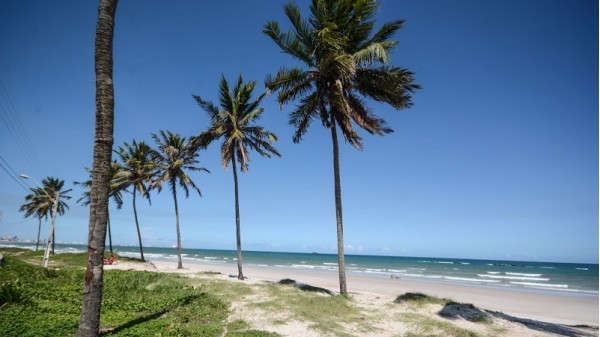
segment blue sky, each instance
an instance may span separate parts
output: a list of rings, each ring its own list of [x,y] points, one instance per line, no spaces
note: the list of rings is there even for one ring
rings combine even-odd
[[[529,260],[598,262],[598,3],[594,1],[381,1],[377,22],[406,19],[405,27],[394,37],[399,41],[391,62],[412,69],[423,89],[414,96],[415,107],[401,112],[371,101],[371,106],[396,132],[383,137],[364,135],[364,152],[357,151],[348,144],[340,146],[346,253]],[[261,92],[265,77],[283,66],[297,65],[261,32],[266,20],[276,20],[287,29],[282,7],[288,1],[179,1],[174,3],[121,1],[117,11],[114,47],[115,119],[115,147],[133,139],[152,142],[150,135],[162,129],[190,136],[206,130],[208,118],[192,98],[192,93],[216,101],[221,73],[231,80],[239,75],[258,81]],[[0,126],[0,154],[17,173],[25,173],[41,181],[44,176],[60,177],[73,189],[70,210],[57,221],[57,240],[83,242],[87,239],[88,209],[75,203],[82,190],[71,182],[87,179],[83,167],[91,165],[95,109],[93,53],[97,8],[94,1],[6,1],[0,2],[0,78],[8,95],[0,96],[0,112],[4,118],[13,110],[24,127],[33,151],[20,148],[3,120]],[[243,249],[334,253],[336,244],[331,139],[326,129],[316,122],[300,144],[293,144],[286,116],[292,106],[278,107],[274,97],[265,98],[263,125],[278,135],[281,158],[265,159],[253,154],[249,171],[239,177]],[[200,153],[201,165],[212,172],[192,174],[204,195],[180,200],[183,246],[191,248],[235,248],[233,189],[232,171],[221,169],[217,144]],[[152,205],[137,203],[144,245],[171,246],[176,241],[173,201],[167,189],[152,195]],[[16,235],[24,239],[35,239],[38,221],[24,218],[17,211],[27,192],[6,173],[0,170],[0,235]],[[137,242],[130,195],[121,210],[111,209],[114,242],[128,244]],[[299,1],[300,7],[306,12],[308,1]]]

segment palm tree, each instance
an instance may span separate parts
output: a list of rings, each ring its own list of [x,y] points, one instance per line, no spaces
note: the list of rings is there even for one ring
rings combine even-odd
[[[111,165],[111,178],[109,190],[109,199],[111,199],[116,203],[117,209],[121,209],[123,204],[122,195],[122,190],[120,186],[115,182],[115,177],[118,171],[119,166],[117,162],[113,161]],[[86,190],[82,194],[82,196],[75,202],[80,203],[84,206],[87,206],[91,203],[90,194],[92,183],[92,170],[86,167],[85,170],[90,174],[90,179],[83,182],[74,182],[75,185],[79,185],[83,186]],[[107,215],[107,227],[109,242],[109,249],[112,255],[113,252],[112,239],[110,221],[110,212]]]
[[[151,188],[157,188],[159,192],[162,190],[162,183],[167,182],[173,195],[176,219],[177,246],[178,254],[178,269],[182,269],[181,244],[179,217],[177,197],[177,185],[184,189],[186,198],[189,196],[189,189],[190,187],[197,192],[199,196],[202,196],[200,190],[185,171],[202,171],[210,173],[206,168],[196,167],[198,154],[196,150],[192,146],[191,142],[182,137],[178,134],[174,134],[169,131],[165,132],[161,130],[158,135],[151,134],[158,147],[158,151],[153,151],[153,156],[159,172],[156,178],[151,185]]]
[[[85,274],[82,301],[82,312],[77,334],[78,337],[98,336],[100,324],[100,313],[102,297],[103,275],[103,258],[105,249],[106,231],[108,218],[109,186],[111,179],[111,168],[114,122],[113,53],[114,19],[118,0],[99,0],[98,15],[95,42],[96,111],[93,158],[91,195],[88,237],[88,260]]]
[[[281,156],[271,144],[277,140],[276,135],[255,124],[261,116],[264,110],[258,107],[265,94],[260,95],[254,100],[250,100],[256,81],[245,83],[241,75],[234,87],[230,90],[228,83],[223,76],[221,80],[219,90],[221,111],[212,102],[204,100],[198,96],[193,96],[202,109],[207,112],[212,122],[208,130],[197,136],[194,141],[198,147],[206,147],[212,142],[222,138],[221,153],[222,167],[227,168],[230,162],[233,169],[235,193],[236,230],[238,279],[243,280],[241,242],[240,219],[238,191],[238,180],[236,158],[239,163],[242,172],[248,171],[249,155],[248,149],[254,150],[264,157],[271,157],[271,154]]]
[[[114,181],[119,189],[125,189],[130,186],[133,186],[132,197],[134,214],[140,249],[141,260],[145,262],[143,251],[143,247],[136,206],[136,195],[138,191],[141,196],[146,198],[150,202],[149,185],[152,181],[156,173],[156,166],[151,157],[153,153],[150,147],[144,141],[137,143],[134,139],[131,145],[125,142],[123,147],[119,147],[118,151],[115,151],[119,157],[121,162],[118,167],[118,172],[116,173]]]
[[[262,30],[287,54],[304,64],[304,68],[281,68],[274,77],[268,76],[265,85],[270,91],[277,91],[280,105],[294,101],[300,102],[289,115],[289,123],[295,127],[294,142],[299,142],[314,119],[320,119],[323,125],[330,130],[333,146],[333,156],[340,292],[347,295],[345,271],[341,190],[339,166],[338,127],[347,142],[362,150],[362,139],[355,129],[356,125],[371,134],[383,135],[392,132],[383,119],[378,117],[366,106],[365,98],[386,103],[399,110],[412,106],[412,94],[421,87],[413,83],[413,73],[406,69],[390,65],[390,52],[397,42],[390,39],[404,23],[400,20],[385,23],[373,34],[375,23],[374,17],[379,4],[374,0],[313,0],[310,9],[310,19],[303,19],[297,6],[291,2],[283,8],[293,27],[287,32],[282,32],[276,22],[269,21]]]
[[[42,188],[35,189],[36,197],[39,206],[42,211],[49,213],[56,212],[56,214],[52,214],[53,222],[51,230],[52,242],[51,253],[54,254],[55,246],[55,230],[54,221],[58,215],[64,215],[65,212],[69,207],[64,200],[72,199],[67,193],[71,192],[73,189],[63,190],[65,181],[52,177],[47,177],[42,180]],[[55,211],[52,207],[56,207]],[[55,198],[59,199],[56,202]]]
[[[41,221],[43,217],[47,219],[48,215],[51,211],[51,209],[47,207],[42,207],[42,201],[43,199],[39,197],[39,193],[42,193],[40,188],[36,188],[38,189],[30,188],[32,193],[27,195],[25,198],[26,202],[20,207],[19,211],[25,213],[24,216],[25,218],[35,215],[38,219],[38,229],[36,245],[36,251],[38,251],[39,247],[41,228]]]

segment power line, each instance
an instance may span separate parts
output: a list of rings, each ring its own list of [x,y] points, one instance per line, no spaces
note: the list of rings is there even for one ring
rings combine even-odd
[[[40,167],[41,167],[39,158],[23,125],[17,114],[15,112],[14,106],[0,76],[0,104],[0,116],[9,131],[19,150],[33,171],[38,176],[42,176],[40,173]]]
[[[18,180],[19,175],[17,174],[16,173],[4,159],[1,155],[0,158],[9,168],[14,174],[14,176],[0,161],[0,166],[17,184],[23,188],[28,192],[30,192],[30,188],[28,188],[19,178]]]

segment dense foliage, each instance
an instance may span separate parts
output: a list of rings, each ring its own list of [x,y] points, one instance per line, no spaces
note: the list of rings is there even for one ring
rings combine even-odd
[[[225,322],[228,315],[228,304],[208,292],[204,287],[193,287],[189,278],[159,273],[110,270],[105,273],[102,309],[101,331],[104,335],[127,336],[220,336],[226,327]],[[41,258],[41,252],[9,252],[3,251],[5,255],[5,263],[0,266],[0,330],[3,336],[68,336],[76,333],[81,311],[81,292],[86,254],[59,254],[53,261],[53,265],[62,265],[61,269],[41,268],[26,261]],[[231,328],[231,335],[240,336],[274,336],[260,331],[237,331]]]

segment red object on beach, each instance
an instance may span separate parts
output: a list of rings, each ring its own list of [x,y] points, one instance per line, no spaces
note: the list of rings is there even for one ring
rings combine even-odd
[[[109,257],[111,258],[105,259],[104,260],[104,264],[107,265],[112,265],[115,260],[114,256]]]

